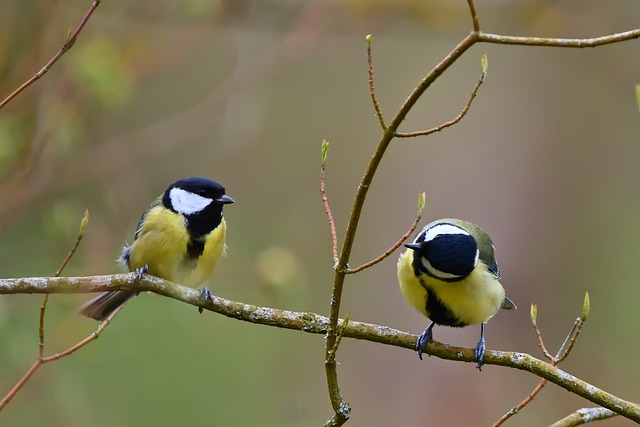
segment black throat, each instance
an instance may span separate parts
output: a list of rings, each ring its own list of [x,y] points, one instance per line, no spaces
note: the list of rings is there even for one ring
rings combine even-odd
[[[202,210],[194,214],[188,215],[180,214],[173,209],[167,192],[164,196],[162,202],[165,207],[182,216],[184,220],[186,228],[190,238],[187,244],[187,255],[189,260],[197,260],[203,253],[207,236],[221,224],[223,204],[214,201],[207,206]]]

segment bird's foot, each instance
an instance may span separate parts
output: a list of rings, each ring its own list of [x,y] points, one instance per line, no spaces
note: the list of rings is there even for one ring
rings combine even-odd
[[[417,340],[416,345],[416,350],[421,361],[423,359],[422,356],[423,353],[426,349],[426,344],[433,339],[432,334],[432,330],[435,323],[431,323],[420,335]]]
[[[208,288],[204,287],[200,290],[201,297],[205,303],[209,302],[209,301],[213,302],[213,294]],[[204,307],[198,307],[198,310],[200,314],[202,314],[204,309],[202,308]]]
[[[482,366],[484,364],[483,359],[485,352],[485,341],[484,337],[481,337],[475,349],[474,354],[474,359],[477,363],[477,367],[481,372]]]
[[[141,281],[142,278],[144,274],[148,273],[149,268],[148,265],[143,266],[145,267],[136,268],[135,272],[136,274],[136,280],[137,282]]]

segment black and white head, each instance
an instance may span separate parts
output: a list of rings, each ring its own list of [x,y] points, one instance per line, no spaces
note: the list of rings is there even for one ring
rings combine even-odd
[[[480,253],[476,239],[465,229],[459,225],[444,221],[437,221],[426,226],[418,236],[413,243],[404,245],[409,248],[414,250],[414,267],[416,275],[425,274],[444,281],[457,281],[463,279],[472,272],[478,263]]]
[[[225,194],[225,188],[217,182],[207,178],[197,177],[192,177],[177,181],[169,186],[165,191],[162,198],[163,205],[168,209],[185,217],[187,222],[187,227],[192,235],[199,236],[206,234],[216,228],[222,220],[222,209],[225,204],[235,203],[233,199]]]

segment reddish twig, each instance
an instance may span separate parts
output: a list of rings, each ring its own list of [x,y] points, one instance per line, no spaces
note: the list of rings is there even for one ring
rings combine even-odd
[[[327,215],[330,227],[332,240],[332,248],[334,267],[337,265],[338,259],[338,245],[337,236],[334,219],[331,210],[326,194],[325,181],[326,160],[328,155],[329,143],[325,140],[322,141],[321,156],[320,188],[322,200],[326,215]]]
[[[122,307],[119,307],[105,320],[100,324],[96,331],[95,331],[84,339],[66,350],[60,353],[45,357],[40,353],[38,357],[29,369],[0,402],[0,412],[7,405],[24,385],[33,375],[41,365],[54,361],[69,355],[90,342],[98,338],[100,334],[117,314],[118,314]],[[43,342],[40,348],[43,352]]]
[[[74,44],[78,36],[93,13],[100,3],[100,0],[95,0],[74,32],[69,36],[64,44],[61,48],[38,72],[19,87],[5,99],[0,102],[0,109],[2,108],[24,90],[49,71],[49,70]]]
[[[0,402],[0,411],[7,405],[41,365],[61,358],[72,353],[89,342],[97,338],[100,333],[106,326],[114,316],[110,316],[106,321],[102,323],[96,331],[83,340],[63,352],[46,357],[44,357],[44,347],[45,333],[44,322],[46,309],[49,297],[49,294],[45,294],[40,307],[38,333],[39,338],[38,347],[38,355],[31,367]],[[84,235],[88,223],[89,215],[88,210],[85,210],[84,216],[81,222],[80,229],[73,246],[56,272],[54,277],[59,277],[64,269],[75,253]]]
[[[396,133],[396,136],[400,138],[411,138],[421,136],[426,136],[443,130],[460,122],[469,110],[471,105],[477,94],[479,88],[483,83],[485,79],[487,71],[487,59],[486,54],[483,53],[481,61],[482,67],[482,73],[475,85],[466,104],[456,118],[441,124],[433,128],[419,131],[403,133]]]
[[[539,345],[545,356],[550,360],[550,364],[555,367],[565,359],[572,349],[585,322],[589,312],[589,295],[587,291],[584,299],[582,316],[576,319],[573,326],[555,356],[552,356],[547,350],[543,340],[542,335],[537,325],[537,305],[532,304],[531,311],[531,319]],[[500,426],[508,419],[517,413],[531,402],[540,392],[548,382],[547,378],[542,378],[534,389],[518,405],[514,407],[491,426],[496,427]]]
[[[418,200],[418,213],[413,223],[408,231],[391,247],[384,253],[376,258],[356,268],[343,270],[345,274],[351,274],[356,273],[372,266],[380,262],[390,255],[404,243],[411,235],[415,230],[424,212],[426,194],[424,192],[420,192]]]
[[[367,47],[367,51],[368,73],[368,79],[370,94],[375,111],[383,131],[387,131],[387,126],[384,120],[378,100],[375,92],[374,79],[373,67],[372,58],[372,51],[371,47],[372,35],[366,35]]]

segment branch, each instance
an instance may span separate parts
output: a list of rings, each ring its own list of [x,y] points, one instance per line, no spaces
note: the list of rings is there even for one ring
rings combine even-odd
[[[549,427],[573,427],[595,421],[611,418],[618,415],[618,414],[608,409],[602,408],[582,408],[570,415],[550,425]]]
[[[367,46],[367,51],[368,73],[369,78],[368,79],[369,84],[370,94],[375,111],[376,115],[378,118],[383,131],[386,131],[387,127],[385,123],[377,97],[375,92],[374,79],[371,44],[372,42],[372,35],[370,34],[366,36]]]
[[[330,326],[330,318],[309,312],[297,312],[253,305],[234,301],[215,296],[204,304],[199,290],[186,287],[146,274],[138,283],[135,273],[124,274],[78,277],[47,277],[0,279],[0,294],[49,293],[73,293],[104,292],[114,290],[126,290],[149,291],[172,298],[197,307],[239,320],[252,323],[317,334],[326,334]],[[640,422],[640,405],[621,399],[543,361],[524,353],[487,350],[484,358],[486,365],[495,365],[508,367],[530,372],[582,397],[598,405],[609,409],[636,422]],[[415,351],[416,335],[394,329],[389,327],[350,320],[346,325],[341,319],[338,334],[347,338],[358,339],[402,348]],[[444,359],[474,363],[474,350],[431,341],[426,348],[426,353]]]
[[[327,140],[323,140],[321,146],[321,160],[320,183],[320,189],[322,202],[328,219],[332,241],[332,249],[334,268],[338,261],[338,244],[335,223],[328,199],[326,195],[325,178],[327,155],[328,157],[329,144]]]
[[[531,46],[552,47],[583,48],[595,47],[625,41],[640,38],[640,28],[628,31],[599,37],[578,39],[556,38],[526,37],[500,35],[480,32],[477,33],[477,41],[482,42],[498,44]]]
[[[413,223],[407,232],[390,248],[386,252],[374,259],[358,267],[351,269],[347,269],[343,272],[346,274],[351,274],[356,273],[372,266],[382,261],[389,256],[407,240],[415,230],[424,212],[426,196],[424,192],[419,193],[417,214]]]
[[[537,324],[537,304],[531,304],[530,315],[532,324],[540,347],[546,358],[550,360],[550,364],[555,367],[565,359],[571,351],[589,314],[590,306],[588,291],[585,295],[581,317],[577,318],[573,326],[554,357],[548,351],[542,337],[542,334]],[[529,395],[526,396],[518,405],[514,407],[501,417],[492,427],[499,427],[511,417],[519,412],[526,406],[540,393],[547,383],[547,379],[543,378]]]
[[[482,53],[481,62],[482,71],[481,75],[473,89],[467,102],[457,117],[447,122],[441,124],[433,128],[425,130],[405,133],[396,133],[396,137],[403,138],[409,138],[421,136],[427,136],[433,133],[441,131],[456,124],[461,121],[470,109],[471,105],[477,94],[478,90],[483,83],[486,77],[488,64],[486,53]]]
[[[119,312],[124,307],[120,307],[112,313],[109,316],[105,321],[100,324],[96,331],[95,331],[79,342],[60,353],[54,354],[50,356],[44,357],[43,352],[44,348],[41,340],[39,347],[39,355],[29,369],[0,402],[0,411],[11,401],[24,385],[33,375],[41,365],[54,361],[71,354],[90,342],[98,338],[102,331],[109,325],[111,321]],[[41,310],[42,315],[45,310]]]
[[[46,64],[33,76],[19,87],[0,103],[0,110],[14,98],[24,90],[49,71],[49,70],[66,52],[72,48],[78,36],[93,13],[100,3],[101,0],[95,0],[90,8],[76,29],[67,39],[59,51],[54,55],[50,61]]]

